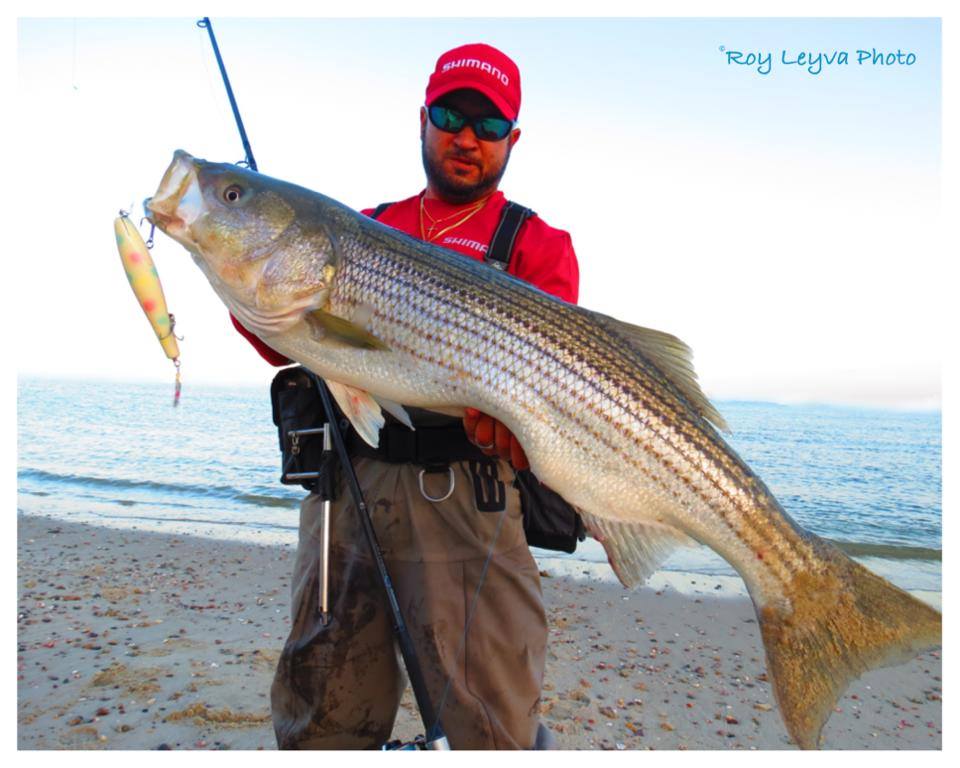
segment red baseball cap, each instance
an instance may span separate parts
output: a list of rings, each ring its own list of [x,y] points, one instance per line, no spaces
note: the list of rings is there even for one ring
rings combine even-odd
[[[443,95],[459,89],[470,89],[478,91],[490,99],[507,119],[516,122],[521,102],[520,74],[517,65],[505,54],[489,45],[477,43],[457,47],[441,55],[437,61],[435,71],[431,74],[426,91],[426,105],[430,106]]]

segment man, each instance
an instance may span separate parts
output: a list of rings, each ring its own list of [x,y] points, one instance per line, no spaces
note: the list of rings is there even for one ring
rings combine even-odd
[[[462,421],[411,409],[419,452],[398,460],[395,452],[373,451],[356,439],[352,440],[354,464],[435,707],[453,749],[544,748],[552,740],[538,718],[547,633],[537,568],[526,543],[513,470],[528,466],[521,447],[502,423],[471,409]],[[313,493],[303,502],[293,588],[293,625],[279,662],[271,694],[275,730],[280,748],[377,748],[390,737],[403,685],[383,596],[350,495],[344,492],[334,505],[331,526],[331,622],[323,624],[318,608],[320,498]],[[429,81],[419,123],[427,188],[419,194],[375,211],[380,221],[422,239],[481,260],[485,256],[508,200],[497,189],[521,130],[516,125],[521,96],[519,71],[513,61],[493,47],[474,43],[442,54]],[[535,213],[523,222],[509,251],[509,272],[569,302],[577,301],[578,266],[568,233],[547,226]],[[289,363],[233,321],[272,364]],[[388,429],[407,429],[394,423],[381,432],[381,446],[389,440]]]

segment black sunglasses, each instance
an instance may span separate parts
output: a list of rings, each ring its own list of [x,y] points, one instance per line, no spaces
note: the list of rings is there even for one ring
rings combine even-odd
[[[427,108],[428,115],[431,123],[440,130],[451,133],[459,133],[466,124],[470,125],[478,139],[486,141],[500,141],[506,137],[514,126],[513,122],[502,117],[490,116],[486,117],[468,118],[460,112],[448,107],[434,105]]]

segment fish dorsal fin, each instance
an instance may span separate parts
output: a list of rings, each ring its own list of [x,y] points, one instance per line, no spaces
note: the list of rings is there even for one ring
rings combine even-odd
[[[379,442],[379,433],[385,422],[380,406],[374,397],[367,392],[332,380],[325,380],[330,391],[344,415],[346,416],[360,437],[372,447],[377,449]]]
[[[628,324],[605,315],[597,315],[602,325],[611,333],[622,339],[654,365],[680,392],[701,416],[710,422],[719,430],[729,434],[730,428],[720,413],[710,402],[700,387],[692,361],[692,351],[689,346],[675,336],[664,332]]]
[[[611,566],[621,583],[628,588],[633,588],[643,583],[667,558],[677,547],[695,545],[695,541],[679,530],[666,524],[621,522],[593,515],[580,510],[585,526],[592,536],[603,545]]]

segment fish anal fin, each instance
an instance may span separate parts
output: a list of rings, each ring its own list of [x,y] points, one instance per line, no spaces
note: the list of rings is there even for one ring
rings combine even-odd
[[[623,585],[628,588],[633,588],[644,582],[667,558],[678,547],[696,543],[680,530],[666,524],[650,523],[621,522],[595,516],[581,510],[580,514],[588,531],[603,545],[612,568]]]
[[[361,438],[371,446],[377,449],[379,442],[379,433],[385,422],[380,406],[374,397],[367,392],[332,380],[325,380],[330,391],[341,410],[348,419]]]
[[[822,728],[847,685],[869,669],[905,662],[922,651],[941,644],[941,615],[934,609],[849,559],[829,545],[817,539],[816,546],[830,567],[824,572],[805,572],[798,574],[788,586],[785,602],[758,606],[758,616],[772,685],[784,722],[791,737],[802,749],[818,748]]]

